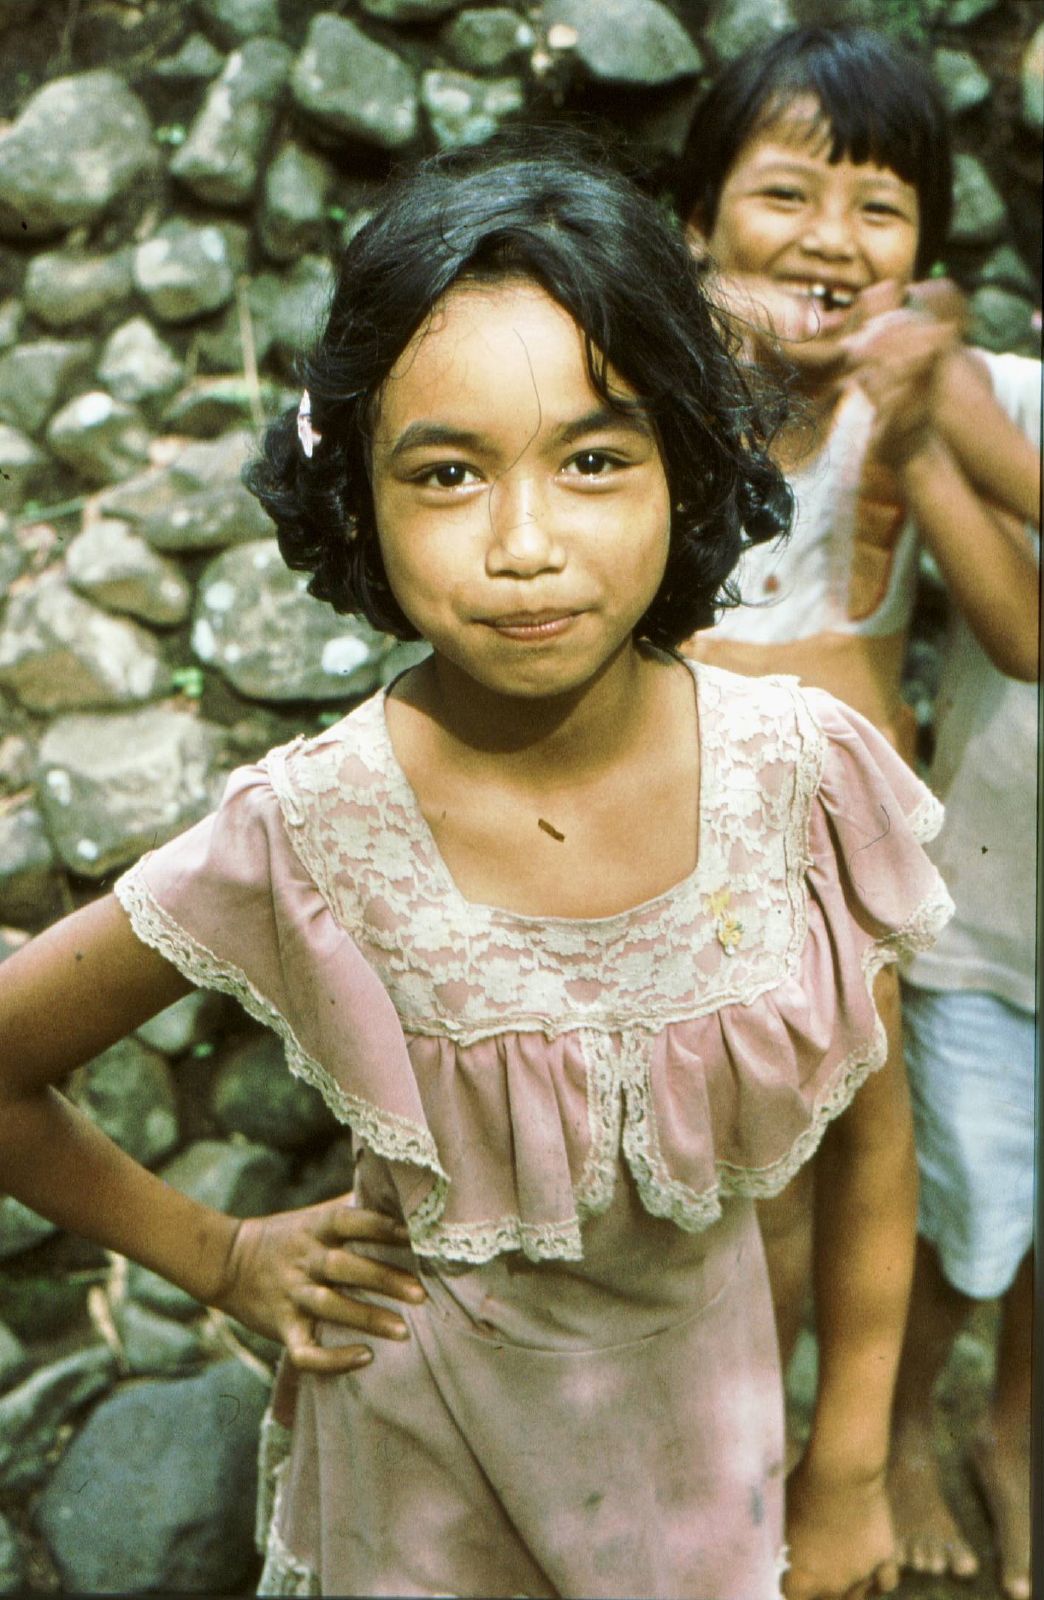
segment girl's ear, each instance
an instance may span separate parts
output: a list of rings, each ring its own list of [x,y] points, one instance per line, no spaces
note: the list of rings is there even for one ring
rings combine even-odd
[[[695,260],[701,263],[706,261],[709,253],[707,236],[704,230],[700,214],[694,211],[687,220],[684,230],[685,240]]]

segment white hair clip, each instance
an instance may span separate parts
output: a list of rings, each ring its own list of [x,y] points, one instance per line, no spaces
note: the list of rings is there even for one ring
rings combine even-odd
[[[322,435],[312,427],[311,412],[311,402],[309,393],[306,388],[302,394],[297,413],[297,433],[304,455],[311,460],[315,448],[321,441]]]

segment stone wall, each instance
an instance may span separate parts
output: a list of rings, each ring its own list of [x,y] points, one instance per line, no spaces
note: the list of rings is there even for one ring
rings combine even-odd
[[[683,140],[695,93],[718,64],[774,27],[843,17],[910,29],[931,45],[958,134],[957,212],[947,265],[970,294],[975,338],[993,348],[1038,351],[1043,9],[1014,0],[867,0],[815,5],[805,0],[548,0],[542,5],[373,0],[327,9],[311,0],[83,0],[83,4],[0,0],[0,220],[0,954],[102,889],[143,850],[207,813],[229,769],[296,732],[316,730],[399,668],[404,649],[312,601],[280,562],[269,524],[237,478],[262,419],[297,398],[293,353],[315,324],[338,247],[364,219],[392,163],[418,152],[478,141],[517,116],[602,118],[663,175]],[[274,1349],[122,1260],[112,1260],[6,1199],[0,1216],[0,1593],[53,1588],[232,1592],[252,1579],[252,1457]],[[352,1180],[348,1144],[314,1094],[283,1071],[279,1046],[215,996],[192,996],[74,1074],[67,1092],[124,1146],[185,1190],[244,1216],[344,1191]],[[927,717],[924,662],[910,681]]]

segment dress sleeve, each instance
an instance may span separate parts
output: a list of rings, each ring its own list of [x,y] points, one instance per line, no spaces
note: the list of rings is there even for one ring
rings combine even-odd
[[[650,1208],[690,1228],[713,1221],[725,1194],[762,1198],[777,1194],[813,1154],[831,1121],[844,1111],[868,1076],[887,1060],[887,1037],[874,1000],[874,982],[882,967],[932,943],[954,909],[946,887],[922,846],[942,824],[942,807],[884,737],[864,718],[822,690],[795,689],[803,749],[790,806],[787,846],[792,935],[786,962],[758,994],[731,1000],[697,1019],[675,1023],[658,1039],[650,1077],[651,1124],[658,1132],[647,1165],[652,1176]],[[736,922],[753,937],[758,915],[736,896]]]
[[[192,983],[233,995],[248,1013],[274,1030],[283,1040],[290,1069],[318,1089],[337,1118],[391,1164],[405,1216],[439,1206],[446,1182],[424,1114],[401,1027],[385,988],[348,935],[337,924],[288,840],[277,798],[263,765],[242,767],[230,776],[219,810],[172,841],[145,856],[116,882],[115,893],[138,937],[174,964]]]

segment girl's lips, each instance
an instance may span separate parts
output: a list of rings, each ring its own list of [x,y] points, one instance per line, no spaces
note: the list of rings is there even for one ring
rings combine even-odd
[[[508,616],[485,619],[486,625],[501,635],[515,639],[538,641],[555,637],[567,630],[578,617],[578,612],[514,614]]]

